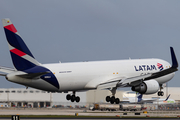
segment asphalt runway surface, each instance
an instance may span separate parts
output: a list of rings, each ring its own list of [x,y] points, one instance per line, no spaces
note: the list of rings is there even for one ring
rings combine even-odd
[[[14,115],[18,115],[20,116],[20,120],[50,120],[55,119],[68,120],[72,119],[75,120],[90,119],[99,120],[104,119],[108,120],[117,119],[127,120],[139,119],[143,120],[150,119],[156,120],[163,119],[171,120],[178,119],[177,115],[178,116],[180,115],[180,111],[153,111],[149,112],[146,114],[143,113],[143,111],[139,111],[140,115],[135,115],[135,112],[126,112],[128,114],[124,115],[123,113],[125,113],[122,111],[94,111],[83,109],[44,109],[36,109],[13,108],[9,109],[0,109],[0,116],[5,115],[10,115],[8,116]],[[26,118],[22,116],[24,115],[28,115],[30,116],[35,115],[34,118]],[[0,120],[11,120],[10,116],[9,118],[0,118]],[[42,117],[45,116],[45,115],[49,115],[51,118]],[[158,118],[160,119],[153,118],[150,117],[157,117],[165,117],[163,118]],[[42,115],[44,116],[40,117],[40,118],[35,117],[38,115]],[[68,117],[60,117],[63,115],[68,116]],[[78,113],[78,118],[74,115]],[[52,116],[58,116],[57,118],[51,117]],[[87,118],[85,118],[83,117],[86,116],[91,116]],[[120,118],[122,117],[131,117],[129,118]],[[147,118],[144,118],[148,116],[146,115],[151,116]],[[141,118],[136,118],[138,117],[143,117]],[[170,118],[170,117],[174,117],[175,118]],[[70,115],[72,117],[69,117]],[[118,115],[119,117],[116,116]],[[138,112],[137,110],[136,112]],[[80,116],[82,117],[79,117]]]
[[[71,119],[76,120],[83,120],[81,119],[85,120],[87,119],[83,118],[78,119],[76,118],[67,119],[63,118],[49,118],[51,119],[47,118],[49,119],[45,118],[30,118],[32,119],[27,118],[23,118],[18,120],[73,120]],[[138,120],[138,119],[143,120],[151,119],[156,120],[163,120],[161,119],[170,120],[176,120],[179,118],[157,118],[159,119],[155,118],[137,118],[131,119],[133,118],[129,119],[129,118],[122,119],[122,117],[121,120],[133,120],[137,119]],[[108,119],[104,118],[105,119],[101,118],[97,119],[98,118],[90,118],[86,120],[88,120],[92,119],[95,120],[109,120],[120,119],[120,118],[111,118],[113,119],[106,118]],[[1,119],[0,117],[0,120],[11,120],[11,118],[5,118]]]

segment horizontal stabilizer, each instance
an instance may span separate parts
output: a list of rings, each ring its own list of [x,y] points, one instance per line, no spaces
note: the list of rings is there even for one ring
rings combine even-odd
[[[1,67],[0,65],[0,72],[8,73],[15,72],[15,69],[5,67]]]
[[[0,76],[6,76],[8,74],[4,74],[0,73]]]
[[[28,79],[33,79],[37,78],[41,76],[49,73],[49,71],[45,72],[41,72],[37,73],[30,73],[18,75],[15,76],[17,76]]]

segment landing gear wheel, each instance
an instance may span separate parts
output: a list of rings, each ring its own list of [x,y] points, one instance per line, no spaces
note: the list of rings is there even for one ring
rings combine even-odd
[[[74,102],[76,97],[74,96],[76,95],[72,95],[71,100],[71,102]]]
[[[161,91],[161,94],[159,95],[163,96],[164,94],[165,93]]]
[[[112,96],[110,102],[112,104],[114,104],[115,100],[115,98],[116,97]]]
[[[107,96],[106,98],[106,102],[110,102],[111,99],[110,96]]]
[[[71,95],[69,94],[67,94],[66,99],[69,100],[71,99]]]
[[[78,103],[80,100],[79,96],[77,96],[76,98],[75,96],[75,101]]]
[[[119,98],[116,98],[115,101],[116,104],[119,104],[120,101]]]
[[[163,91],[159,91],[158,94],[158,96],[163,96],[164,94],[164,92]]]

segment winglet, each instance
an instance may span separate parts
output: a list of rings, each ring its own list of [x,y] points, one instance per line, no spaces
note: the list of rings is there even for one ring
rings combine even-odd
[[[170,47],[171,54],[172,62],[172,68],[177,68],[178,67],[178,63],[176,57],[173,47]]]
[[[169,96],[164,100],[167,101],[169,99],[170,95],[169,93]]]

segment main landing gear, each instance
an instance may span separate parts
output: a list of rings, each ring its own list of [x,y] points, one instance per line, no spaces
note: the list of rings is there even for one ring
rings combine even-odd
[[[73,95],[67,94],[66,98],[67,100],[71,100],[71,102],[77,101],[76,102],[78,103],[80,101],[80,97],[79,96],[75,96],[75,91],[73,91]]]
[[[121,103],[120,102],[119,98],[115,98],[115,96],[109,97],[111,96],[107,96],[106,99],[106,101],[111,103],[112,104],[116,103],[117,104]]]
[[[116,103],[117,104],[121,103],[120,102],[119,98],[115,98],[116,89],[118,89],[116,87],[114,88],[111,90],[110,90],[112,93],[112,97],[108,96],[106,96],[106,102],[110,102],[112,104]]]

